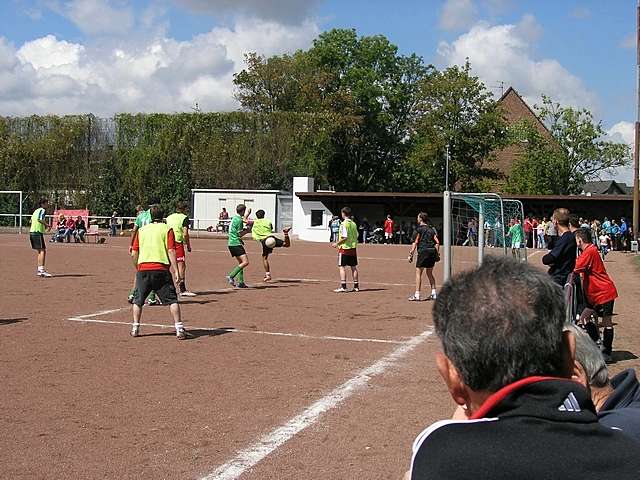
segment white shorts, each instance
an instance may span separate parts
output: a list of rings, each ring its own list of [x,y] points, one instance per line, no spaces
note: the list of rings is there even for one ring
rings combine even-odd
[[[521,247],[521,243],[519,242],[516,242],[512,243],[512,248],[515,249],[520,249]]]
[[[391,233],[385,232],[385,238],[390,239],[388,238],[392,238],[393,234]]]

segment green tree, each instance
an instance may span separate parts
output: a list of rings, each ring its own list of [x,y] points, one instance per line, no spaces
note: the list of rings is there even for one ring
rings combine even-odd
[[[253,55],[249,55],[247,69],[236,75],[237,96],[244,108],[257,112],[287,110],[310,112],[330,112],[343,116],[341,128],[336,130],[333,137],[334,154],[328,165],[327,178],[329,183],[339,189],[350,190],[390,189],[394,186],[392,173],[403,161],[409,145],[410,126],[417,97],[418,83],[432,70],[423,65],[422,59],[415,55],[405,56],[398,54],[398,48],[381,35],[358,37],[355,30],[336,29],[321,34],[309,50],[290,56],[273,57],[266,59]]]
[[[600,122],[596,122],[590,110],[564,107],[544,95],[542,105],[535,106],[538,115],[548,128],[552,138],[545,137],[530,124],[519,124],[513,127],[511,135],[513,141],[523,145],[523,152],[520,158],[515,162],[505,188],[512,193],[547,194],[579,194],[585,182],[599,178],[604,173],[611,174],[613,169],[627,165],[630,160],[630,146],[608,140]]]
[[[418,101],[415,127],[416,133],[414,144],[408,159],[407,168],[415,170],[412,181],[417,181],[424,191],[442,191],[445,187],[445,171],[447,146],[449,153],[449,182],[450,188],[472,191],[476,189],[488,179],[497,178],[498,172],[491,167],[494,151],[507,144],[507,133],[506,124],[501,111],[491,93],[479,79],[471,74],[471,68],[468,61],[463,67],[453,66],[422,80]]]

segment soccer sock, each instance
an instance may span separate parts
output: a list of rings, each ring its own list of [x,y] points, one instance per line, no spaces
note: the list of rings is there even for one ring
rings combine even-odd
[[[45,266],[38,266],[37,269],[38,272],[43,272],[45,270],[44,267]]]
[[[175,325],[176,332],[180,332],[179,331],[184,329],[184,325],[183,322],[176,322]]]
[[[180,281],[179,286],[180,292],[182,293],[186,292],[186,288],[185,281]]]
[[[612,351],[612,347],[614,336],[614,331],[613,327],[605,327],[604,331],[603,332],[603,345],[604,349],[607,354],[611,355]]]
[[[416,298],[420,298],[420,291],[415,291],[414,297]]]
[[[244,282],[244,276],[243,269],[240,268],[240,270],[237,275],[237,277],[239,284],[243,284]]]
[[[432,288],[431,292],[432,294],[436,294],[437,293],[435,288]]]
[[[270,278],[271,274],[270,272],[267,272],[266,271],[265,276],[269,276]]]
[[[354,282],[354,288],[359,288],[359,282]]]
[[[347,285],[346,280],[345,282],[341,282],[341,288],[345,289],[345,290],[347,289]]]
[[[237,266],[229,273],[229,277],[233,279],[234,278],[243,270],[238,266]]]

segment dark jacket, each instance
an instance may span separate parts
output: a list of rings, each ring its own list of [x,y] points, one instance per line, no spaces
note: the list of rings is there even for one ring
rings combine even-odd
[[[577,383],[569,380],[538,377],[530,377],[508,386],[492,395],[477,413],[477,419],[460,421],[447,420],[436,423],[420,434],[414,443],[411,480],[476,480],[480,479],[503,480],[564,480],[569,479],[592,480],[612,479],[621,480],[637,480],[640,476],[640,445],[623,433],[600,424],[587,390]]]
[[[575,265],[577,254],[577,248],[574,233],[567,231],[558,239],[550,252],[543,256],[542,263],[550,267],[548,273],[556,283],[563,287],[567,280],[568,275],[575,269]]]
[[[640,384],[637,379],[635,370],[628,368],[611,379],[611,384],[614,390],[607,400],[598,414],[600,423],[612,428],[618,428],[631,437],[640,442]]]

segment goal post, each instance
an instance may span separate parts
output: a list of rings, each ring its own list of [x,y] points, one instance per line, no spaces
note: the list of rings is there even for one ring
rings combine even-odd
[[[448,281],[454,273],[454,267],[465,263],[480,265],[488,251],[493,255],[505,256],[512,254],[515,258],[527,262],[526,244],[512,245],[509,229],[512,225],[519,225],[522,230],[524,219],[524,209],[520,200],[504,199],[501,195],[494,193],[466,193],[445,191],[443,195],[443,214],[444,280]]]
[[[11,228],[17,229],[18,233],[22,233],[23,227],[23,204],[24,198],[23,191],[0,190],[0,227]]]

